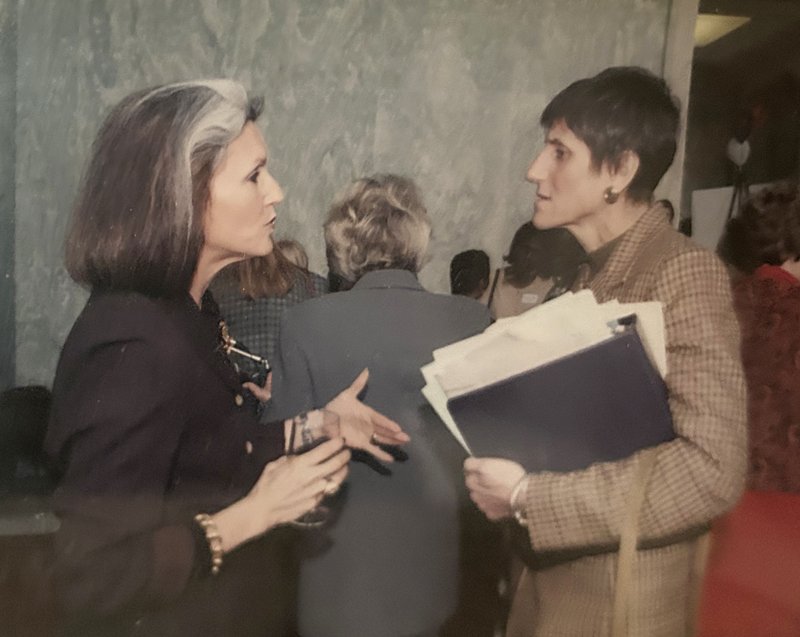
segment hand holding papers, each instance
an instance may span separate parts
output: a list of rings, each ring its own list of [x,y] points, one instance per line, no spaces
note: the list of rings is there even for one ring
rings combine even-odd
[[[642,448],[674,438],[665,387],[661,376],[667,373],[661,307],[659,303],[597,303],[589,290],[563,296],[516,317],[497,322],[482,334],[435,351],[434,362],[421,369],[427,383],[423,393],[457,439],[474,455],[503,457],[517,461],[529,471],[547,470],[564,471],[583,468],[593,462],[620,459]]]

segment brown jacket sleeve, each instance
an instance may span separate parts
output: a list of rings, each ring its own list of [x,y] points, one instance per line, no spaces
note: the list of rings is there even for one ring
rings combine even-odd
[[[617,295],[625,300],[660,300],[664,305],[668,363],[667,383],[677,439],[661,446],[641,518],[641,535],[646,538],[669,537],[708,522],[735,504],[744,486],[746,463],[745,392],[739,353],[738,329],[731,302],[728,279],[724,268],[711,253],[697,249],[682,252],[657,264],[646,292],[619,289]],[[597,464],[581,472],[532,474],[528,480],[527,505],[531,543],[536,550],[559,550],[579,547],[612,544],[619,540],[619,525],[630,488],[636,455],[623,461]]]

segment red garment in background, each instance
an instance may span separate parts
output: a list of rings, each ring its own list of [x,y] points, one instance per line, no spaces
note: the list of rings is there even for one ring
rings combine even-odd
[[[778,266],[762,265],[754,274],[743,279],[734,287],[735,307],[742,327],[742,356],[748,390],[748,420],[750,436],[749,489],[734,510],[714,524],[711,550],[700,609],[698,637],[796,637],[800,635],[800,281]]]
[[[763,265],[752,275],[741,280],[734,288],[734,301],[742,332],[742,358],[748,390],[748,420],[750,439],[749,487],[755,489],[800,492],[800,282],[784,269],[777,266]]]
[[[715,523],[712,535],[712,545],[700,609],[697,637],[797,637],[800,633],[800,494],[762,491],[747,491],[737,507],[729,514]]]

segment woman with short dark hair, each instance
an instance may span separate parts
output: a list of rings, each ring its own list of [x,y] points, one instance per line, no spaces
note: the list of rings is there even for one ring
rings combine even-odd
[[[599,174],[604,167],[613,172],[621,171],[632,156],[636,157],[638,165],[623,189],[618,192],[612,189],[612,194],[621,195],[631,203],[650,204],[656,187],[672,163],[677,147],[676,133],[679,123],[679,104],[664,80],[639,67],[612,67],[593,77],[582,79],[572,83],[553,98],[542,113],[539,121],[543,129],[550,130],[560,123],[564,125],[591,150],[591,166]]]
[[[733,506],[743,491],[746,462],[745,402],[738,333],[726,270],[716,257],[674,230],[662,205],[654,201],[653,192],[674,157],[680,110],[665,81],[641,67],[615,67],[570,84],[553,98],[541,116],[546,142],[529,167],[527,177],[537,187],[532,222],[538,229],[566,228],[586,250],[588,262],[580,269],[573,290],[590,289],[599,301],[641,302],[658,300],[662,305],[668,371],[665,380],[676,437],[651,451],[566,472],[527,472],[520,464],[501,458],[467,458],[464,466],[472,498],[490,519],[515,518],[529,547],[549,568],[527,570],[517,590],[508,629],[509,637],[629,635],[644,637],[673,637],[692,634],[693,612],[706,532],[711,520]],[[647,549],[630,554],[630,562],[622,558],[620,540],[629,512],[636,512],[639,524],[628,524],[634,541],[647,542]],[[644,503],[638,508],[631,495],[640,487]],[[563,389],[581,401],[581,387]],[[536,414],[530,414],[532,428],[536,426]]]
[[[340,436],[291,459],[284,456],[290,421],[261,426],[243,406],[242,385],[224,354],[226,346],[206,290],[214,275],[227,264],[271,252],[276,205],[284,198],[280,187],[267,169],[267,148],[255,121],[261,107],[239,84],[225,79],[163,85],[130,95],[113,109],[100,129],[67,238],[67,267],[75,280],[91,288],[91,296],[63,346],[54,383],[52,417],[45,445],[64,473],[53,500],[62,524],[56,538],[55,583],[71,635],[288,635],[292,631],[294,569],[286,538],[278,528],[314,507],[324,494],[337,490],[346,476],[349,455]],[[355,400],[366,379],[365,374],[326,406],[338,414],[348,443],[390,460],[373,441],[404,442],[398,426]],[[318,416],[313,411],[295,423],[301,428]]]

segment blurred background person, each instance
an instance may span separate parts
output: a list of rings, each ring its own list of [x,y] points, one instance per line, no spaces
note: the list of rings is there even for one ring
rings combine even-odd
[[[484,250],[471,249],[456,254],[450,262],[450,281],[452,294],[466,296],[470,298],[478,299],[483,296],[489,284],[490,270],[490,263],[488,255]]]
[[[474,299],[426,292],[416,278],[427,254],[431,225],[419,192],[412,180],[393,175],[380,175],[356,180],[332,205],[324,227],[329,269],[347,283],[348,290],[308,301],[285,312],[274,375],[273,415],[292,413],[325,398],[354,369],[370,366],[370,385],[362,400],[394,419],[399,419],[412,439],[403,460],[388,469],[360,455],[352,464],[347,484],[341,493],[340,512],[331,527],[309,547],[301,568],[299,603],[299,633],[305,637],[389,637],[435,635],[456,609],[459,590],[459,544],[460,464],[465,454],[420,394],[424,381],[419,367],[431,361],[433,349],[481,332],[489,323],[488,311]]]
[[[800,201],[796,182],[786,182],[760,191],[748,200],[739,217],[732,219],[728,226],[730,257],[733,263],[743,274],[734,287],[735,306],[742,330],[742,355],[748,389],[748,416],[750,439],[749,487],[755,489],[800,492]]]
[[[286,309],[303,301],[326,293],[328,289],[327,281],[322,277],[308,270],[308,259],[302,245],[295,241],[284,239],[276,242],[275,249],[269,254],[239,262],[224,269],[210,286],[230,334],[246,350],[264,359],[270,364],[274,357],[279,336],[281,317]],[[251,379],[260,385],[264,384],[266,371],[264,364],[233,352],[230,357],[244,378]]]
[[[671,225],[675,226],[675,210],[673,205],[671,201],[667,199],[661,199],[656,202],[661,205],[663,208],[667,217],[667,219]]]
[[[517,315],[541,303],[556,297],[569,289],[577,274],[578,267],[585,257],[584,250],[571,233],[563,228],[538,229],[530,221],[521,225],[515,233],[508,252],[503,258],[507,265],[503,268],[496,270],[486,298],[486,303],[494,319]]]
[[[734,304],[742,332],[742,358],[747,386],[749,443],[748,488],[736,509],[713,525],[713,542],[701,608],[699,637],[722,637],[735,634],[776,637],[796,636],[800,622],[800,600],[794,584],[800,571],[800,546],[797,541],[800,524],[800,198],[795,182],[785,182],[763,188],[745,202],[739,216],[729,221],[720,247],[723,255],[739,273],[734,288]]]
[[[305,279],[305,286],[309,293],[311,298],[322,295],[328,291],[328,287],[327,280],[318,274],[309,270],[309,260],[305,249],[300,242],[293,239],[279,239],[276,244],[277,249],[293,264],[297,267],[300,273]]]

